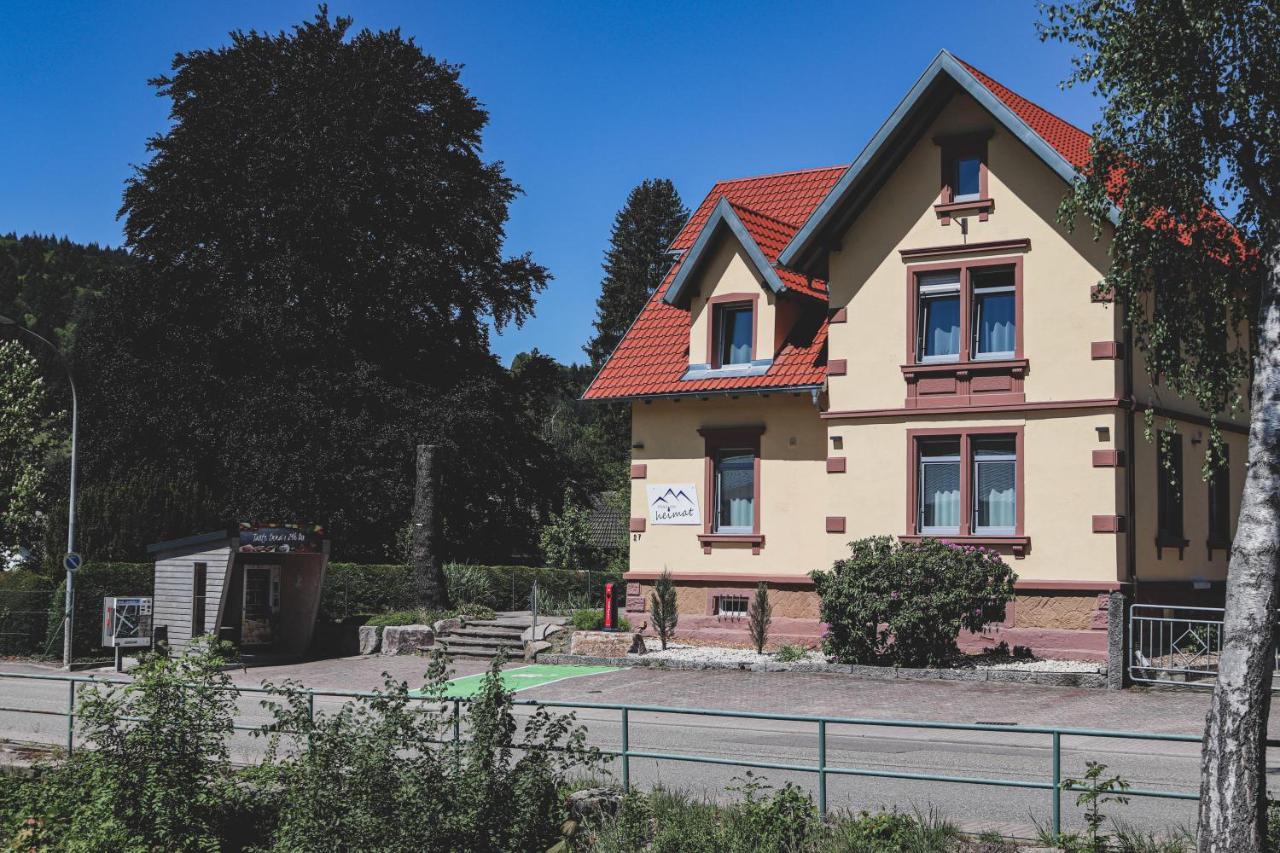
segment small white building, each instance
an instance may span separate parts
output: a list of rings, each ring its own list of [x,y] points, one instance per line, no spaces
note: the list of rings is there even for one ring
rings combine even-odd
[[[309,524],[267,524],[241,523],[237,530],[221,530],[153,544],[146,549],[155,559],[154,626],[166,628],[170,646],[181,650],[195,637],[210,634],[235,645],[245,654],[301,656],[308,651],[312,639],[330,547],[322,527]]]

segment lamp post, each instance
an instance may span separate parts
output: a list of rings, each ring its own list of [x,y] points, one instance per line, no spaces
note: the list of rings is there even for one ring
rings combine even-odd
[[[37,333],[20,325],[13,319],[0,315],[0,326],[10,326],[49,347],[63,363],[70,386],[72,403],[71,416],[71,438],[70,483],[68,514],[67,555],[74,553],[76,510],[78,409],[76,388],[72,371],[58,348],[51,342]],[[69,562],[64,562],[66,573],[63,630],[64,635],[63,664],[65,669],[70,669],[72,661],[72,642],[74,618],[74,574]]]

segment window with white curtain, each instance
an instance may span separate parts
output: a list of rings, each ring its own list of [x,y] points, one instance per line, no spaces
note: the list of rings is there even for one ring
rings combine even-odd
[[[921,442],[919,454],[919,519],[918,528],[920,533],[959,533],[961,513],[961,460],[959,439],[942,439]]]
[[[972,440],[974,497],[973,502],[973,532],[977,534],[1000,535],[1011,535],[1015,533],[1017,520],[1016,469],[1017,464],[1015,439],[1011,436],[976,437]]]
[[[752,361],[753,328],[753,308],[749,305],[721,306],[715,313],[718,339],[717,348],[717,355],[720,366],[748,364]]]
[[[959,359],[961,335],[960,300],[960,278],[958,270],[947,272],[923,274],[918,277],[918,332],[917,353],[919,362],[933,362],[954,361]]]
[[[1016,346],[1016,297],[1012,269],[999,268],[989,270],[975,270],[971,273],[973,298],[973,333],[972,352],[975,359],[1014,358]]]
[[[754,533],[755,469],[755,452],[750,449],[722,449],[717,452],[715,458],[714,478],[716,511],[715,515],[716,533]]]

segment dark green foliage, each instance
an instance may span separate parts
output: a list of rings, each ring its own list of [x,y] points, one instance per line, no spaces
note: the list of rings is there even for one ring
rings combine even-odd
[[[829,625],[823,649],[843,662],[903,666],[942,665],[956,653],[956,639],[961,630],[980,631],[988,624],[1004,620],[1006,603],[1013,600],[1015,575],[997,553],[984,548],[948,544],[929,539],[916,543],[900,543],[890,537],[874,537],[851,542],[851,558],[835,562],[831,571],[811,573],[821,600],[821,619]]]
[[[109,596],[151,596],[154,588],[154,563],[105,563],[91,562],[84,565],[75,573],[75,617],[73,655],[77,658],[91,657],[98,658],[111,656],[111,651],[101,646],[101,621],[103,598]],[[65,591],[65,578],[55,589],[50,600],[48,612],[48,641],[55,650],[62,647],[61,630],[63,618]]]
[[[603,267],[605,275],[597,302],[596,333],[584,350],[597,370],[612,352],[671,266],[671,259],[666,253],[690,214],[670,179],[648,179],[632,189],[622,209],[616,214]]]
[[[113,474],[106,480],[80,480],[77,504],[77,550],[97,561],[143,561],[147,559],[146,545],[220,529],[227,527],[209,490],[191,470],[165,471],[150,463],[141,463]],[[49,525],[45,548],[45,563],[55,575],[60,569],[66,541],[66,516],[58,513]],[[68,471],[64,463],[56,472],[55,494],[66,495]]]
[[[748,623],[749,632],[757,654],[762,654],[767,643],[772,616],[772,606],[769,600],[767,584],[760,582],[757,586],[750,608]]]
[[[131,850],[217,851],[223,830],[221,819],[243,795],[230,783],[228,739],[232,732],[234,698],[219,655],[198,649],[195,653],[172,659],[149,655],[135,672],[133,684],[120,688],[90,686],[82,690],[76,712],[83,745],[70,760],[44,767],[34,783],[23,788],[26,796],[19,809],[8,813],[8,834],[16,832],[16,825],[30,817],[40,822],[37,837],[29,840],[33,847],[74,851]]]
[[[409,609],[392,611],[376,614],[363,621],[363,624],[371,626],[396,626],[416,624],[430,625],[439,620],[461,616],[465,616],[471,619],[492,619],[496,615],[493,610],[482,605],[463,603],[455,607],[439,610]]]
[[[740,800],[726,805],[661,788],[646,794],[634,792],[624,797],[617,816],[587,827],[576,849],[596,853],[636,853],[641,850],[668,853],[893,853],[944,853],[961,850],[978,850],[1001,853],[1018,849],[1015,845],[995,840],[975,847],[965,846],[957,829],[934,814],[923,816],[894,812],[831,815],[824,825],[808,793],[789,783],[776,791],[749,772],[745,779],[739,779],[728,789],[740,795]]]
[[[72,350],[76,323],[85,303],[104,287],[108,279],[131,264],[129,254],[122,250],[74,243],[65,238],[33,235],[18,236],[11,233],[0,237],[0,314],[11,318],[55,343],[65,352]],[[57,388],[64,393],[64,381],[57,375]]]
[[[584,348],[594,372],[598,370],[613,351],[670,268],[672,260],[666,253],[690,214],[669,179],[646,180],[631,190],[624,206],[616,215],[603,268],[605,273],[597,303],[595,335]],[[597,403],[595,412],[596,436],[607,461],[622,462],[629,460],[630,432],[630,409],[628,403]]]
[[[321,619],[338,621],[357,614],[373,614],[414,608],[417,604],[412,567],[406,565],[384,564],[361,564],[337,562],[328,565],[321,594],[319,615]]]
[[[122,211],[135,265],[106,286],[77,334],[76,364],[85,376],[86,482],[110,482],[144,461],[165,478],[193,476],[212,493],[215,508],[225,520],[274,517],[324,522],[332,535],[335,556],[374,562],[397,558],[395,542],[410,513],[414,446],[441,446],[445,492],[443,536],[453,555],[494,561],[533,551],[536,523],[560,499],[567,470],[520,407],[517,384],[489,350],[489,327],[526,320],[550,275],[528,257],[501,254],[508,207],[519,191],[498,164],[479,156],[487,114],[458,80],[458,68],[436,60],[397,31],[353,31],[348,19],[317,18],[282,34],[234,33],[228,46],[176,55],[171,73],[154,82],[171,107],[171,124],[148,144],[151,156],[127,185]]]
[[[347,706],[337,713],[312,716],[305,697],[289,694],[287,684],[274,707],[274,729],[300,733],[308,746],[301,754],[277,748],[285,744],[273,734],[271,756],[265,769],[263,793],[273,792],[279,816],[271,848],[282,851],[330,851],[337,839],[359,839],[360,850],[505,851],[544,850],[555,842],[565,813],[560,791],[571,771],[589,770],[600,762],[599,753],[584,746],[585,733],[570,716],[558,716],[539,708],[519,726],[512,712],[512,695],[500,685],[501,660],[495,662],[475,699],[465,706],[465,743],[451,746],[452,721],[448,716],[421,714],[405,683],[389,681],[375,699]],[[429,695],[443,695],[447,675],[440,657],[434,657],[423,690]]]
[[[678,612],[677,593],[669,570],[664,568],[656,582],[651,597],[651,620],[654,631],[658,634],[661,644],[661,648],[665,650],[678,625]]]
[[[0,655],[26,656],[43,654],[48,646],[47,630],[49,618],[48,613],[53,584],[43,573],[26,570],[0,572]]]
[[[576,610],[571,616],[570,623],[574,629],[586,631],[598,631],[604,628],[604,616],[603,609],[599,607]],[[631,630],[631,623],[624,617],[618,617],[618,630],[627,631]]]

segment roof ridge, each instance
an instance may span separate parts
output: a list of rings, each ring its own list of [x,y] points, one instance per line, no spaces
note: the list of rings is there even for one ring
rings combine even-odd
[[[950,54],[955,60],[972,73],[979,76],[1004,89],[1011,94],[1056,120],[1087,136],[1092,139],[1092,134],[1034,101],[963,59],[954,54]]]
[[[722,195],[721,197],[726,199],[731,207],[748,212],[754,215],[792,229],[798,229],[800,225],[781,218],[761,211],[753,207],[735,202]]]
[[[829,166],[798,169],[732,178],[719,180],[713,185],[712,192],[718,187],[727,184],[733,184],[779,177],[784,177],[817,172],[848,169],[848,164],[839,164]]]

